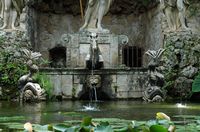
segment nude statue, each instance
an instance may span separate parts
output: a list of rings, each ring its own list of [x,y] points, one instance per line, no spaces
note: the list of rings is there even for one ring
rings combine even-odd
[[[0,2],[1,8],[0,17],[3,18],[4,10],[4,0],[1,0]]]
[[[3,15],[3,20],[4,24],[3,25],[0,29],[12,29],[16,30],[18,29],[16,25],[16,22],[18,18],[19,18],[21,13],[23,9],[25,4],[24,5],[24,0],[1,0],[2,7],[1,12]]]
[[[183,29],[187,29],[188,28],[186,22],[186,5],[190,5],[189,4],[188,0],[177,0],[177,8],[179,12],[179,14],[178,14],[181,25],[181,26]]]
[[[174,31],[178,29],[180,26],[183,29],[188,29],[186,22],[186,6],[190,3],[186,0],[160,0],[160,3],[161,11],[162,9],[167,19],[167,22],[170,30]]]
[[[103,29],[101,25],[102,20],[103,16],[107,13],[113,0],[89,0],[88,2],[88,6],[86,10],[85,16],[85,20],[84,24],[80,29],[80,31],[90,29],[97,29],[99,31],[103,31],[107,29]]]

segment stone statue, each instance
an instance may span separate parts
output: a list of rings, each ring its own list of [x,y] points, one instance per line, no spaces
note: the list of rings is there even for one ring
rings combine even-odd
[[[19,18],[25,5],[25,1],[23,0],[1,0],[1,14],[3,14],[3,21],[4,23],[2,27],[0,28],[3,29],[9,29],[18,30],[17,26],[15,25],[19,25],[19,22],[17,21]]]
[[[80,31],[87,30],[96,29],[97,31],[104,32],[108,32],[108,30],[102,28],[101,24],[103,16],[108,12],[111,4],[113,0],[89,0],[88,3],[88,4],[85,15],[85,20],[84,24],[80,29]]]
[[[160,48],[160,49],[156,51],[154,50],[149,50],[145,53],[150,56],[152,60],[150,62],[148,66],[149,71],[148,74],[148,84],[146,90],[145,89],[143,98],[145,101],[152,102],[159,102],[163,100],[164,95],[162,90],[161,89],[162,85],[163,87],[164,81],[164,77],[157,69],[157,68],[159,65],[159,60],[161,56],[164,51],[164,49]]]
[[[0,2],[1,8],[0,17],[3,18],[4,10],[4,0],[0,0],[2,1]]]
[[[178,29],[180,26],[183,30],[188,29],[186,21],[186,9],[189,4],[188,0],[160,0],[160,3],[161,11],[162,9],[167,19],[168,27],[169,25],[170,30],[174,31]]]
[[[89,96],[90,100],[96,99],[94,100],[97,101],[97,92],[100,91],[101,85],[101,76],[99,75],[88,75],[86,81],[87,89],[89,92]]]
[[[104,63],[103,57],[98,46],[97,39],[98,39],[98,35],[95,33],[91,33],[90,38],[91,44],[90,42],[90,47],[89,52],[86,57],[85,59],[86,61],[86,67],[89,69],[94,70],[99,69],[103,67],[103,63]]]
[[[27,101],[41,100],[45,99],[45,90],[41,88],[39,84],[34,82],[33,78],[32,77],[37,71],[38,73],[38,66],[34,64],[34,60],[37,60],[41,55],[40,53],[28,51],[29,50],[25,49],[23,51],[26,57],[29,58],[29,59],[26,64],[27,64],[27,69],[28,67],[29,73],[27,74],[22,76],[18,81],[18,86],[20,93],[20,100]]]

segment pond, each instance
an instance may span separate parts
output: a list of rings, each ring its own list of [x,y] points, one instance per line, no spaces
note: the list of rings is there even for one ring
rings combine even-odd
[[[45,102],[28,104],[24,104],[16,102],[0,102],[0,117],[6,117],[21,116],[25,118],[19,122],[23,123],[28,122],[42,124],[57,123],[69,120],[79,120],[83,118],[83,116],[88,115],[94,118],[117,118],[130,120],[134,120],[143,121],[148,120],[155,119],[155,114],[158,112],[163,112],[172,117],[172,120],[175,120],[174,115],[200,115],[200,104],[188,103],[186,105],[182,105],[174,103],[156,103],[152,104],[146,103],[139,101],[113,101],[97,102],[75,101],[64,101],[62,102],[51,102],[47,103]],[[93,107],[96,109],[89,109]],[[86,106],[91,106],[89,108]]]

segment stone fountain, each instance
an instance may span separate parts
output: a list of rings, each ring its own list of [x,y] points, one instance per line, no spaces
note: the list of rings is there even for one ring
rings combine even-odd
[[[0,23],[2,27],[1,34],[15,39],[16,42],[20,42],[29,41],[33,50],[41,53],[42,57],[51,62],[40,67],[40,71],[49,76],[53,85],[53,95],[60,96],[65,99],[95,99],[95,94],[91,95],[90,91],[96,91],[97,99],[128,99],[143,98],[144,92],[148,93],[150,87],[158,86],[160,90],[162,86],[154,83],[153,77],[159,77],[163,79],[158,70],[157,64],[148,64],[151,58],[145,56],[145,52],[151,49],[157,50],[165,47],[166,51],[164,54],[165,67],[176,68],[177,64],[181,70],[184,77],[188,70],[193,69],[194,73],[192,76],[196,75],[198,64],[198,57],[196,57],[198,47],[193,49],[192,56],[189,56],[190,63],[186,64],[184,53],[188,53],[190,50],[182,39],[191,45],[194,41],[183,36],[189,36],[194,37],[193,31],[188,28],[195,29],[195,33],[199,31],[199,26],[193,22],[199,23],[198,19],[187,20],[185,12],[188,4],[176,3],[175,9],[171,12],[170,8],[163,0],[154,2],[150,1],[146,6],[138,0],[134,1],[126,0],[120,1],[106,0],[83,2],[81,6],[79,1],[65,0],[61,1],[51,0],[47,1],[43,0],[30,0],[25,3],[21,3],[21,5],[6,5],[10,11],[5,13],[7,15],[2,15],[2,19]],[[180,87],[182,82],[177,79],[175,87]],[[21,37],[15,37],[19,34],[23,34],[20,36],[25,36],[30,39],[24,39]],[[17,13],[17,18],[8,20],[8,16],[15,17]],[[184,10],[176,9],[182,5]],[[194,77],[187,76],[189,80]],[[174,23],[174,21],[179,21],[179,23]],[[175,20],[170,18],[176,17]],[[17,7],[21,7],[19,11]],[[12,10],[15,13],[12,15]],[[151,52],[146,53],[151,55]],[[146,94],[147,99],[149,94]],[[183,48],[188,50],[181,50]],[[4,10],[4,6],[1,8]]]
[[[48,75],[53,83],[53,94],[56,96],[60,96],[65,99],[85,99],[90,100],[117,99],[142,98],[146,86],[144,82],[147,78],[146,58],[144,56],[144,52],[156,43],[161,46],[161,38],[151,39],[154,35],[149,32],[146,32],[146,16],[144,15],[140,18],[134,19],[135,16],[129,15],[129,19],[126,14],[120,18],[115,19],[115,14],[110,14],[111,11],[117,12],[116,8],[112,8],[120,6],[120,1],[106,0],[84,2],[82,3],[85,8],[85,14],[82,19],[79,13],[76,17],[76,12],[81,10],[79,3],[75,2],[63,1],[58,3],[53,0],[50,2],[41,1],[39,2],[29,2],[29,15],[31,15],[29,23],[29,32],[33,48],[41,53],[43,57],[50,61],[50,65],[44,66],[39,70],[47,75]],[[138,4],[138,2],[131,2],[127,0],[122,6]],[[149,8],[155,7],[157,3],[153,3]],[[135,13],[145,12],[143,9],[139,11]],[[133,13],[129,10],[135,10],[134,9],[129,9],[128,14]],[[78,10],[73,10],[78,6]],[[144,34],[149,37],[144,38]],[[154,28],[149,29],[154,31]],[[138,5],[142,7],[144,5]]]

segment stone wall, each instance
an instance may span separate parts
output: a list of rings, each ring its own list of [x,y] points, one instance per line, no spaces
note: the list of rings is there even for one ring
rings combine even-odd
[[[158,11],[156,3],[152,4],[149,4],[149,7],[143,6],[141,5],[145,3],[138,2],[138,3],[126,1],[115,1],[110,11],[104,18],[102,23],[104,27],[110,30],[114,34],[119,35],[123,34],[128,36],[129,40],[129,45],[133,46],[137,46],[143,49],[143,53],[149,49],[159,49],[162,45],[162,40],[163,38],[160,32],[161,31],[160,18],[160,12]],[[75,4],[73,2],[69,7],[72,12],[61,9],[61,12],[55,10],[59,8],[54,7],[50,8],[53,5],[45,3],[36,6],[37,4],[29,7],[33,8],[31,9],[34,23],[31,23],[35,27],[31,27],[35,32],[31,34],[32,38],[32,42],[36,50],[42,53],[51,47],[59,43],[59,40],[62,34],[66,34],[66,33],[70,34],[78,33],[80,28],[83,23],[80,13],[78,13],[72,10],[71,6]],[[145,68],[147,64],[148,60],[144,55],[143,63]],[[44,57],[48,59],[48,55],[44,53]]]
[[[103,95],[99,95],[99,100],[106,99],[125,99],[142,98],[143,96],[143,92],[145,88],[146,84],[143,82],[148,79],[147,78],[146,74],[147,70],[146,69],[132,70],[128,70],[115,69],[111,70],[108,70],[94,71],[94,75],[100,75],[101,77],[101,87],[99,88],[103,93]],[[63,97],[65,99],[73,99],[71,98],[79,99],[84,95],[87,88],[86,85],[86,77],[91,74],[91,71],[87,70],[75,69],[65,69],[61,70],[51,69],[41,69],[41,71],[48,75],[53,83],[53,87],[54,87],[53,91],[54,95],[59,96],[59,95]],[[90,98],[88,97],[83,97],[88,99]]]
[[[179,29],[177,31],[173,31],[169,32],[166,19],[164,15],[162,17],[162,30],[164,37],[164,47],[166,50],[164,53],[162,60],[164,65],[164,70],[166,83],[164,87],[167,91],[168,95],[174,98],[185,99],[187,99],[191,97],[192,89],[192,84],[195,77],[198,74],[200,66],[200,62],[199,58],[200,54],[200,44],[200,35],[199,37],[200,29],[200,8],[199,10],[200,5],[199,1],[191,1],[191,5],[187,8],[186,17],[188,28],[187,30],[183,30]]]

